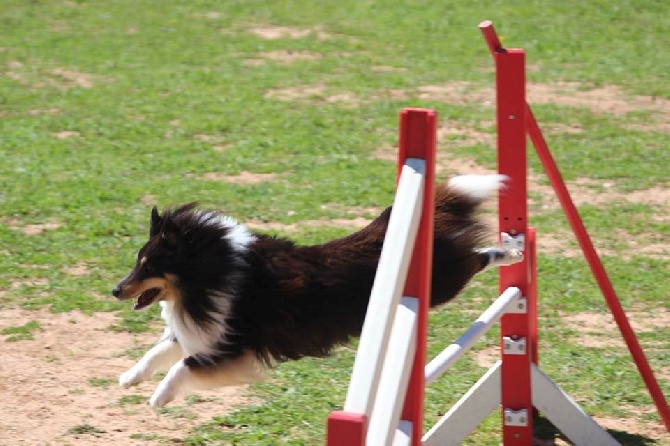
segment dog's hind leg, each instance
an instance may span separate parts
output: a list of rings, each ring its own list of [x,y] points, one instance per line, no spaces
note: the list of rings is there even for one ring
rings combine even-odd
[[[488,248],[482,248],[476,250],[481,267],[480,272],[489,269],[501,266],[505,266],[515,264],[523,260],[523,255],[521,251],[510,249],[510,250],[497,247],[490,247]]]
[[[149,402],[150,406],[155,409],[163,406],[169,403],[179,394],[186,390],[204,390],[218,387],[242,385],[261,380],[265,377],[265,367],[251,351],[245,351],[242,355],[233,359],[227,359],[222,362],[213,365],[200,362],[194,357],[189,357],[182,360],[173,365],[156,389]]]
[[[169,328],[166,328],[163,336],[160,341],[156,344],[131,368],[120,375],[119,382],[120,386],[127,388],[137,384],[147,379],[157,371],[167,370],[183,357],[183,351],[177,340]]]

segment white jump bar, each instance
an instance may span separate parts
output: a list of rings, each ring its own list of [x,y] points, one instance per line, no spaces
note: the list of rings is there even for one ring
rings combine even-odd
[[[521,296],[521,292],[519,288],[513,287],[508,288],[487,308],[465,333],[433,359],[425,368],[425,384],[428,385],[437,379],[479,339]]]
[[[386,234],[383,245],[356,356],[344,407],[345,412],[365,414],[370,416],[375,398],[392,326],[404,286],[421,216],[426,167],[423,159],[408,158],[402,168]]]

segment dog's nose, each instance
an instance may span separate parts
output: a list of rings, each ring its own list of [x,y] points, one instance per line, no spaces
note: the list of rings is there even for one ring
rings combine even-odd
[[[120,296],[121,292],[121,288],[118,286],[114,288],[113,288],[112,292],[111,292],[113,296],[118,298]]]

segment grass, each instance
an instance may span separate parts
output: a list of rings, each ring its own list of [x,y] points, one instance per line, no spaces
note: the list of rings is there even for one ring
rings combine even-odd
[[[26,323],[20,326],[3,328],[0,332],[1,335],[8,335],[5,339],[6,342],[13,342],[23,340],[33,340],[34,338],[33,333],[41,330],[41,326],[38,321],[33,320]]]
[[[87,424],[78,425],[73,427],[68,430],[68,434],[77,435],[89,434],[93,436],[98,437],[103,434],[107,432],[94,426]]]
[[[116,383],[113,380],[104,378],[93,378],[88,381],[90,386],[97,387],[101,387],[106,388]]]
[[[670,16],[663,0],[619,2],[490,1],[481,3],[404,1],[370,2],[285,2],[197,1],[169,3],[160,8],[150,1],[5,0],[0,15],[3,38],[0,50],[0,265],[0,309],[114,311],[121,317],[114,331],[142,331],[159,318],[157,309],[137,313],[107,297],[113,284],[126,273],[146,235],[150,208],[196,200],[240,218],[285,223],[324,219],[322,227],[301,227],[288,235],[303,243],[321,242],[348,232],[327,223],[330,218],[347,218],[346,210],[385,206],[393,199],[394,165],[373,155],[379,148],[396,145],[398,111],[407,106],[436,108],[443,126],[470,127],[489,135],[494,132],[492,104],[469,99],[447,101],[420,94],[419,86],[464,82],[473,94],[493,85],[490,57],[475,25],[492,18],[506,46],[526,48],[530,83],[553,85],[561,81],[580,82],[583,90],[615,85],[628,95],[654,96],[657,104],[624,113],[612,113],[555,102],[533,106],[541,126],[578,125],[582,133],[553,132],[548,139],[563,174],[569,181],[585,178],[611,183],[619,195],[659,186],[668,190],[667,133],[660,124],[668,115],[670,60],[665,53]],[[658,424],[654,413],[641,416],[634,408],[649,408],[651,402],[624,349],[582,346],[579,328],[565,326],[565,316],[607,311],[583,260],[548,251],[539,257],[542,367],[594,416]],[[342,405],[353,358],[353,348],[341,348],[332,358],[303,360],[278,366],[270,381],[252,387],[261,402],[203,422],[181,441],[188,445],[235,444],[323,444],[326,414]],[[615,200],[579,206],[599,249],[607,247],[604,261],[626,309],[642,313],[670,309],[662,284],[667,281],[667,252],[659,257],[632,250],[630,241],[661,244],[670,237],[667,207]],[[430,353],[435,354],[466,327],[470,312],[482,311],[495,291],[495,277],[488,273],[467,290],[458,303],[431,314]],[[485,370],[467,357],[450,374],[428,389],[426,423],[433,423]],[[666,394],[670,393],[667,369],[670,338],[667,325],[639,333],[655,370],[664,370],[659,381]],[[439,157],[469,158],[486,167],[495,166],[494,148],[461,135],[455,148],[443,141]],[[559,211],[533,208],[530,215],[540,234],[563,236],[569,230]],[[251,184],[206,180],[205,173],[233,176],[242,172],[281,174],[275,180]],[[466,444],[498,444],[499,419],[494,413]],[[28,339],[41,327],[34,321],[23,326],[2,328],[6,341]],[[254,30],[275,26],[309,31],[300,37],[261,38]],[[308,90],[314,92],[288,101],[270,93]],[[627,444],[652,444],[642,436],[630,437],[621,432],[614,434]],[[267,56],[287,53],[317,56],[291,62]],[[477,352],[497,342],[494,330],[476,348]],[[85,264],[85,276],[75,276],[65,267]],[[540,173],[539,161],[530,156],[531,172]],[[106,380],[93,379],[89,385],[108,387]],[[183,418],[191,414],[166,411],[168,416]],[[119,404],[139,403],[130,395]],[[605,339],[616,339],[617,333],[603,332]],[[50,224],[35,234],[36,225]]]

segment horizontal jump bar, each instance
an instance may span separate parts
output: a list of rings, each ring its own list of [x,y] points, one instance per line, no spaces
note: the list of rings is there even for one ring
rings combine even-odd
[[[446,348],[429,363],[425,367],[425,384],[428,385],[437,379],[477,341],[509,308],[521,295],[520,289],[515,287],[510,287],[505,290],[475,321],[470,328],[453,343]]]

